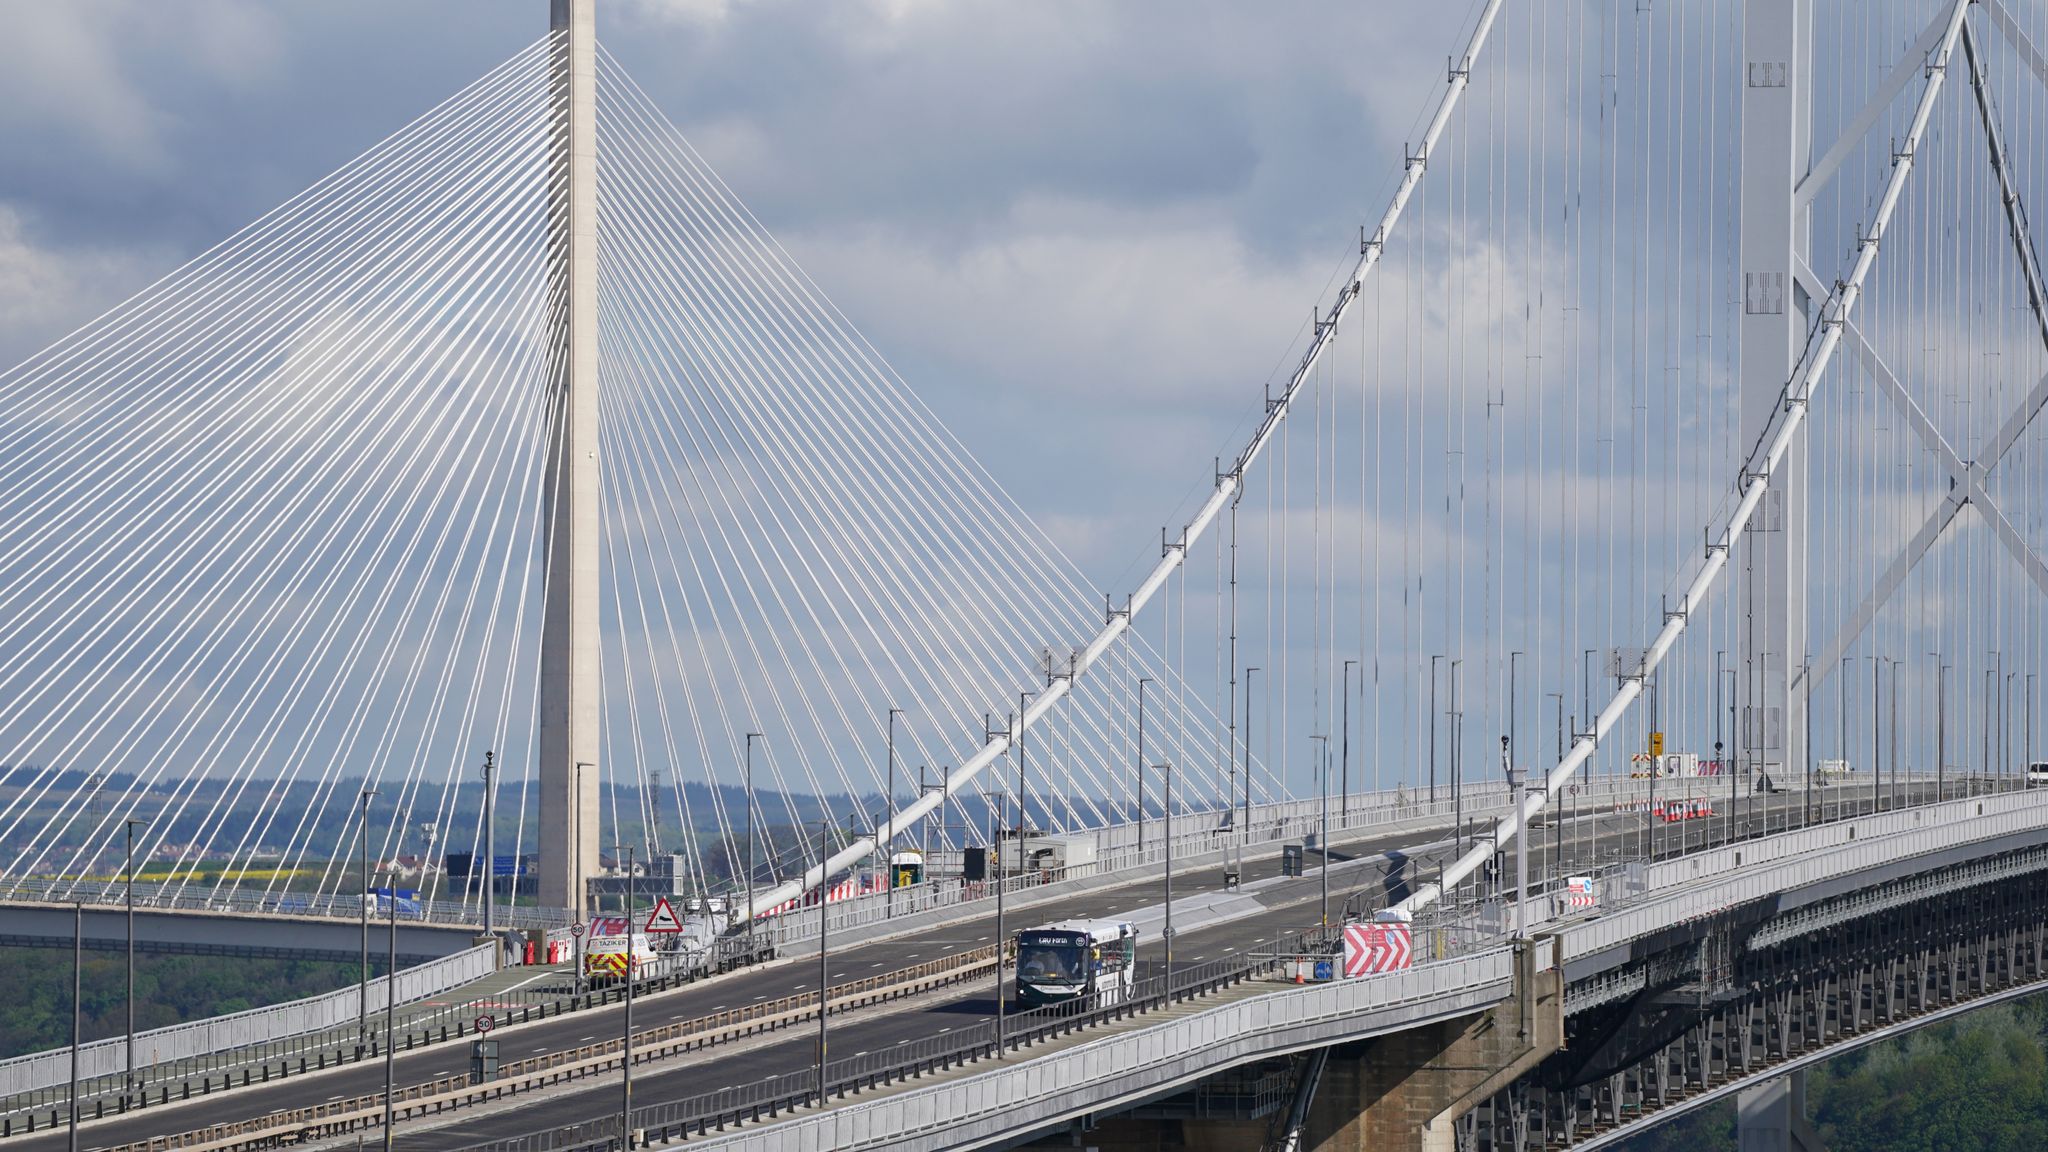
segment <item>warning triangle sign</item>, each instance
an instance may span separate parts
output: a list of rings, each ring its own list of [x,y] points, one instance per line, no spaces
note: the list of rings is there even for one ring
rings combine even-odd
[[[667,898],[663,896],[658,898],[645,923],[643,931],[650,934],[663,933],[679,933],[683,931],[683,926]]]

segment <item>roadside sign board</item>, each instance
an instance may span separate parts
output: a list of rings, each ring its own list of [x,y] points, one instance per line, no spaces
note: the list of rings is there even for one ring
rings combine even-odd
[[[1344,930],[1344,976],[1355,977],[1404,969],[1412,965],[1411,928],[1405,923],[1348,924]]]
[[[658,898],[646,921],[642,931],[651,934],[661,933],[670,934],[683,932],[683,925],[666,897],[666,895]]]
[[[474,1022],[475,1030],[480,1034],[488,1034],[495,1026],[495,1018],[489,1015],[480,1015]]]
[[[571,925],[569,930],[572,936],[580,939],[585,934],[585,925],[579,921]]]
[[[1566,888],[1566,903],[1569,908],[1583,908],[1596,906],[1598,902],[1593,877],[1584,875],[1568,877]]]

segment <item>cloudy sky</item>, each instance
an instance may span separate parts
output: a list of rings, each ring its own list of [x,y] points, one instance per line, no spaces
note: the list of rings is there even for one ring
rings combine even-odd
[[[1099,588],[1127,590],[1211,482],[1210,459],[1235,453],[1261,397],[1392,189],[1478,2],[1273,3],[600,0],[600,38],[731,186]],[[1400,408],[1397,446],[1374,510],[1348,512],[1362,567],[1382,566],[1354,651],[1381,649],[1406,660],[1410,713],[1423,706],[1434,655],[1465,652],[1493,685],[1480,711],[1538,692],[1585,695],[1582,652],[1642,641],[1733,475],[1734,180],[1738,4],[1514,7],[1476,76],[1472,97],[1380,273],[1343,357],[1365,377],[1365,333],[1393,367],[1371,375]],[[80,0],[3,0],[0,67],[0,361],[28,355],[328,173],[545,33],[546,0]],[[2032,327],[2002,324],[2021,301],[1967,89],[1952,85],[1922,157],[1930,176],[1914,188],[1862,319],[1931,399],[1935,380],[1981,376],[1991,405],[1944,393],[1934,413],[1965,441],[2037,378]],[[1833,469],[1846,487],[1817,556],[1849,573],[1815,578],[1823,616],[1844,617],[1946,476],[1896,471],[1915,458],[1872,391],[1845,369],[1822,450],[1889,466]],[[1830,4],[1830,37],[1815,133],[1828,140],[1920,32],[1925,4]],[[1824,282],[1845,269],[1912,103],[1899,99],[1815,207],[1813,263]],[[1994,41],[1994,86],[2027,157],[2048,118],[2044,90]],[[1719,724],[1714,649],[1734,647],[1731,613],[1689,652],[1688,699]],[[1883,297],[1884,279],[1976,287],[1926,310]],[[1990,648],[1997,627],[1980,623],[1967,638],[1887,640],[1900,653]],[[1518,650],[1536,652],[1542,680],[1500,691]],[[1988,550],[1971,579],[2011,580],[2011,565]],[[2047,636],[2038,598],[2019,592],[2028,628]],[[2037,39],[2048,39],[2048,6],[2028,4]],[[2048,178],[2036,161],[2020,174],[2028,192]],[[1994,339],[2021,339],[2011,356],[1990,360]],[[1606,564],[1599,581],[1578,579],[1590,557]]]
[[[1207,483],[1206,459],[1227,447],[1356,232],[1383,201],[1472,5],[949,3],[895,0],[825,5],[749,0],[609,0],[600,5],[600,37],[829,293],[1092,577],[1115,584],[1186,495]],[[307,0],[287,6],[230,0],[5,0],[10,31],[0,48],[0,358],[13,363],[83,322],[355,155],[546,30],[546,0]]]

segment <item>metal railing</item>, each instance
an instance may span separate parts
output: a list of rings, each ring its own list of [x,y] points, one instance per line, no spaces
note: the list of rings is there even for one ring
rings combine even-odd
[[[1281,968],[1288,957],[1312,951],[1327,956],[1336,934],[1316,931],[1277,938],[1265,948],[1135,980],[1129,993],[1117,990],[1010,1014],[999,1044],[993,1019],[874,1052],[830,1061],[825,1070],[826,1092],[831,1098],[1026,1049],[1050,1039],[1209,994]],[[768,1118],[817,1102],[820,1078],[816,1067],[635,1110],[632,1118],[637,1144],[677,1139]],[[557,1152],[574,1149],[608,1149],[620,1144],[620,1118],[615,1115],[524,1136],[468,1146],[463,1152]]]
[[[358,921],[370,897],[354,894],[251,891],[237,888],[199,889],[186,885],[136,883],[133,890],[137,909],[258,914]],[[120,880],[87,880],[58,877],[21,878],[9,883],[0,900],[68,905],[82,903],[91,907],[124,906],[128,887]],[[400,898],[396,917],[404,922],[476,927],[482,923],[482,906],[469,902]],[[492,914],[495,926],[509,929],[556,928],[568,923],[567,910],[531,905],[498,905]],[[371,918],[380,919],[392,915],[388,898],[377,897]]]
[[[1006,897],[1026,897],[1052,884],[1145,871],[1165,864],[1163,820],[1147,819],[1143,845],[1137,844],[1137,826],[1123,823],[1094,831],[1098,850],[1094,860],[1061,869],[1035,869],[993,881],[930,880],[886,893],[871,893],[832,902],[825,913],[832,933],[992,899],[999,883]],[[1176,814],[1173,856],[1178,866],[1195,866],[1204,859],[1247,849],[1269,849],[1294,839],[1313,843],[1321,829],[1319,800],[1254,804],[1250,823],[1241,823],[1241,810]],[[1403,789],[1354,796],[1348,812],[1332,796],[1329,823],[1332,843],[1414,824],[1451,823],[1461,812],[1467,824],[1482,823],[1507,810],[1509,802],[1504,784],[1468,784],[1460,801],[1454,801],[1444,788],[1434,802]],[[762,919],[756,926],[757,934],[779,949],[817,937],[818,917],[815,903]],[[1605,807],[1646,799],[1652,790],[1648,779],[1605,778],[1585,784],[1574,800],[1582,806]]]

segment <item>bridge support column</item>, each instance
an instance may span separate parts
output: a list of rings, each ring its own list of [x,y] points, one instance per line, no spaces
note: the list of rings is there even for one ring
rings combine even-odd
[[[1795,188],[1811,167],[1809,78],[1812,34],[1810,0],[1745,0],[1741,141],[1739,255],[1743,309],[1739,318],[1740,452],[1764,437],[1776,414],[1807,333],[1806,315],[1819,303],[1807,299],[1797,283],[1795,263],[1807,252],[1807,212],[1797,207]],[[1737,748],[1742,766],[1782,781],[1805,773],[1805,706],[1813,680],[1799,677],[1806,655],[1804,449],[1795,443],[1772,482],[1743,542],[1746,554],[1730,557],[1742,569],[1741,640],[1745,673]]]
[[[567,908],[574,919],[583,919],[587,879],[599,861],[599,530],[595,61],[594,0],[552,0],[551,25],[556,34],[557,162],[561,171],[554,212],[556,274],[564,296],[558,339],[562,347],[545,477],[547,552],[539,686],[539,898],[543,905]]]
[[[1757,1088],[1745,1089],[1737,1096],[1738,1152],[1824,1152],[1824,1147],[1805,1116],[1805,1077],[1803,1071],[1795,1071]]]
[[[1533,948],[1519,958],[1516,998],[1484,1013],[1429,1025],[1369,1041],[1356,1051],[1332,1053],[1310,1110],[1306,1146],[1320,1152],[1388,1152],[1399,1149],[1448,1152],[1455,1148],[1454,1126],[1458,1120],[1564,1045],[1562,975],[1555,969],[1535,969]]]

